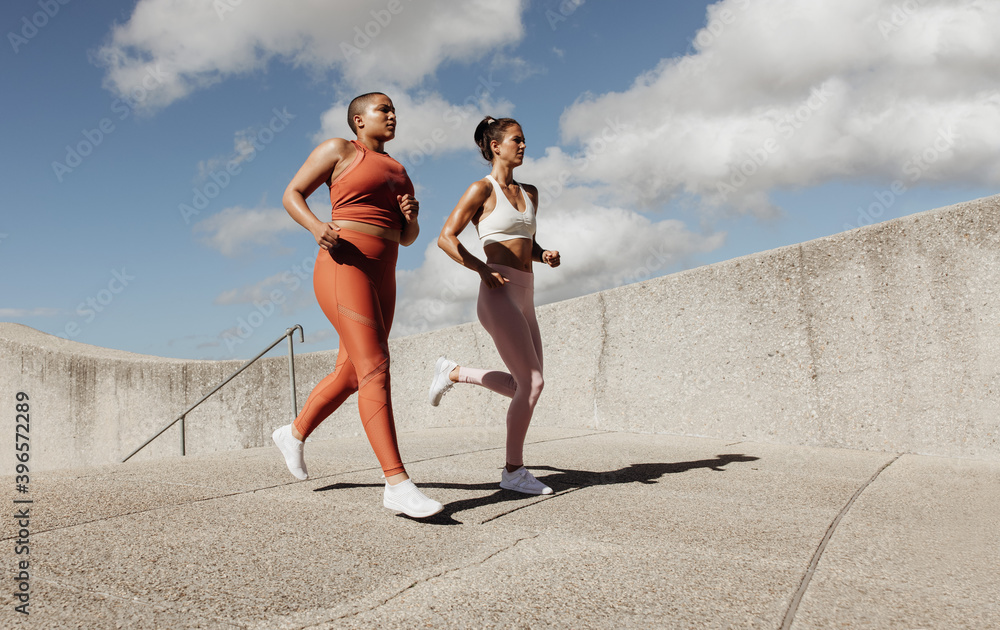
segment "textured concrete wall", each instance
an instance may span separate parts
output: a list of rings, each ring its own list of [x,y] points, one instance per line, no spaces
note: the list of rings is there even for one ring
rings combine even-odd
[[[832,446],[1000,460],[998,425],[1000,417],[1000,197],[991,197],[538,308],[545,349],[546,385],[534,421],[538,425],[719,437],[726,439]],[[21,389],[31,395],[33,467],[39,469],[115,462],[233,372],[242,362],[181,361],[120,352],[58,339],[15,324],[0,324],[0,382],[5,400]],[[434,361],[441,353],[470,366],[503,368],[488,336],[477,322],[391,341],[394,406],[399,430],[504,423],[506,400],[479,387],[457,386],[436,409],[426,404],[426,391]],[[266,445],[271,429],[291,419],[286,357],[278,355],[283,344],[188,416],[188,453]],[[299,405],[335,362],[335,353],[325,352],[296,355]],[[353,398],[315,433],[316,440],[362,432]],[[136,458],[177,455],[179,439],[174,427]]]

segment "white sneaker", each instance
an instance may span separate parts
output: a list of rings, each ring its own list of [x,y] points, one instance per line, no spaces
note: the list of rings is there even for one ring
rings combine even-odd
[[[442,356],[437,359],[434,374],[429,392],[429,401],[432,406],[438,406],[442,397],[454,384],[449,375],[454,368],[457,367],[457,363]]]
[[[272,439],[284,458],[289,471],[299,480],[304,480],[309,479],[303,454],[304,442],[297,440],[291,433],[291,425],[285,425],[275,430],[272,434]]]
[[[505,466],[502,472],[502,478],[500,484],[501,488],[527,494],[540,495],[546,495],[554,493],[552,489],[536,479],[523,465],[512,473],[509,473]]]
[[[442,504],[429,498],[420,491],[410,479],[395,485],[390,485],[386,482],[383,501],[383,506],[389,509],[402,512],[413,518],[422,518],[431,516],[444,510]]]

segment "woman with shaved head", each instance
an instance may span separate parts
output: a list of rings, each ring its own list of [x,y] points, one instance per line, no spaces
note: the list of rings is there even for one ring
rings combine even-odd
[[[333,138],[317,146],[287,186],[282,203],[292,218],[311,232],[319,248],[313,279],[317,300],[339,335],[340,341],[335,371],[323,379],[312,391],[296,421],[274,431],[272,438],[284,457],[288,470],[299,479],[308,479],[303,453],[304,440],[353,393],[358,391],[358,407],[366,434],[385,475],[383,506],[419,519],[441,512],[442,504],[425,496],[407,476],[398,448],[391,402],[388,339],[395,307],[395,267],[399,245],[409,246],[419,234],[418,216],[419,206],[405,168],[385,152],[384,144],[394,138],[397,120],[392,100],[383,93],[369,93],[354,98],[348,109],[348,122],[358,139]],[[305,200],[323,183],[329,187],[332,205],[331,221],[320,221],[310,209]]]

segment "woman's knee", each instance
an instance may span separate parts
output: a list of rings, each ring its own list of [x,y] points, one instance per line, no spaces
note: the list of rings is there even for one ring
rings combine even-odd
[[[538,399],[544,387],[544,379],[540,371],[537,372],[533,371],[530,377],[529,386],[529,391],[533,401]]]
[[[388,353],[368,358],[368,360],[356,362],[357,367],[358,387],[359,389],[365,386],[372,381],[377,379],[382,380],[387,380],[389,375],[390,361]]]

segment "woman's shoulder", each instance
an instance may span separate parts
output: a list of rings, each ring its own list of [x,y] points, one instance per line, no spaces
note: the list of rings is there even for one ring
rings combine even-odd
[[[484,178],[477,180],[470,185],[467,190],[467,194],[471,194],[477,197],[488,198],[492,192],[493,188],[492,184],[486,176]]]
[[[524,192],[532,201],[532,205],[537,208],[538,202],[539,197],[537,188],[534,185],[521,182],[519,184]]]
[[[326,140],[320,143],[313,152],[342,158],[352,156],[357,150],[354,142],[343,138],[335,137]]]

